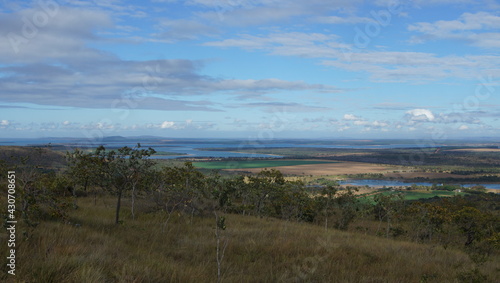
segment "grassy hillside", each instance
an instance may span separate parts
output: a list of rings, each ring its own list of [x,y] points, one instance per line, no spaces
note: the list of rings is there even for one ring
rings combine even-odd
[[[164,225],[167,214],[163,212],[147,213],[148,209],[143,205],[136,220],[132,220],[128,210],[129,204],[124,202],[124,225],[113,225],[113,214],[114,198],[99,199],[95,205],[92,198],[83,198],[78,200],[80,208],[71,212],[70,224],[55,222],[43,222],[25,239],[19,227],[18,267],[15,279],[2,273],[0,280],[4,282],[217,282],[215,223],[214,217],[203,217],[178,214],[174,212],[168,224]],[[229,214],[226,221],[227,229],[222,232],[222,242],[227,238],[228,244],[222,264],[222,282],[456,282],[458,278],[470,270],[472,265],[467,255],[461,251],[434,246],[387,239],[324,228],[316,225]],[[491,263],[486,263],[480,271],[495,279],[495,269]],[[5,242],[7,235],[2,228],[0,241]],[[0,252],[6,255],[6,247],[2,244]]]

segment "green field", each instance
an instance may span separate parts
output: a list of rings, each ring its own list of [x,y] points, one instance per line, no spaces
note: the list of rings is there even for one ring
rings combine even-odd
[[[465,195],[465,193],[461,192],[462,193],[457,193],[449,191],[434,190],[432,191],[427,191],[429,192],[421,191],[387,191],[381,192],[381,194],[388,195],[392,194],[401,193],[404,195],[404,199],[407,200],[416,200],[423,199],[432,198],[436,196],[441,197],[449,197],[457,195]],[[373,195],[368,196],[363,198],[364,199],[370,203],[373,203],[373,199],[374,195]]]
[[[196,167],[206,169],[242,169],[261,168],[265,168],[285,166],[309,165],[314,164],[323,164],[336,163],[338,162],[325,161],[303,160],[250,160],[246,161],[219,161],[199,162],[195,162],[192,164]]]

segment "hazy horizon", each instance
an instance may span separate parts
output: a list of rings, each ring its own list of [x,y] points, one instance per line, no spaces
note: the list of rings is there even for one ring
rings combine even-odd
[[[133,136],[149,135],[175,138],[298,139],[393,139],[398,138],[433,141],[489,137],[500,137],[500,53],[500,3],[496,1],[411,1],[401,0],[355,1],[243,0],[239,1],[173,0],[130,1],[118,0],[100,2],[43,0],[34,2],[1,2],[0,7],[0,115],[0,138],[13,138]]]

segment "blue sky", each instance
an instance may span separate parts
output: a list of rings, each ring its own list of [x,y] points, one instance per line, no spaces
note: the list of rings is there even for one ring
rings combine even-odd
[[[130,136],[149,135],[172,137],[255,138],[403,138],[444,141],[453,138],[480,137],[499,137],[500,130],[500,3],[496,1],[405,0],[349,1],[242,0],[58,1],[5,1],[0,2],[0,138],[65,136],[94,138],[116,135]]]

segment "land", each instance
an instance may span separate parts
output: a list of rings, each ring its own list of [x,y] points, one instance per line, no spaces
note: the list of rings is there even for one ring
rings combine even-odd
[[[18,257],[19,261],[16,278],[26,282],[217,282],[213,217],[193,217],[175,214],[163,230],[166,212],[146,213],[147,207],[141,208],[139,218],[132,220],[129,209],[125,210],[126,222],[117,226],[111,220],[114,216],[111,208],[115,199],[107,198],[100,199],[95,205],[92,198],[82,198],[78,200],[79,209],[70,213],[70,224],[43,221],[29,239],[21,239]],[[322,226],[278,220],[273,218],[262,219],[251,216],[228,215],[226,235],[229,242],[225,253],[222,282],[398,282],[456,282],[456,278],[467,272],[473,264],[466,253],[457,249],[383,238],[362,233],[355,229],[351,231],[325,230]],[[490,278],[496,277],[494,262],[489,261],[480,270]],[[3,283],[16,281],[2,274]],[[123,207],[131,207],[128,201]]]
[[[481,187],[464,190],[452,184],[463,182],[500,182],[500,152],[488,145],[469,144],[461,146],[454,144],[448,147],[400,149],[304,148],[265,148],[236,150],[281,155],[285,158],[255,159],[225,159],[215,158],[155,159],[151,171],[145,171],[143,179],[109,179],[142,167],[122,168],[129,159],[122,159],[113,174],[98,171],[114,162],[112,158],[75,168],[69,163],[64,148],[0,147],[0,166],[5,171],[15,167],[19,185],[18,202],[30,207],[19,214],[17,249],[18,266],[15,279],[2,272],[1,282],[347,282],[494,282],[499,276],[500,244],[500,197],[495,190],[488,191]],[[383,188],[345,185],[339,186],[336,181],[357,179],[395,180],[409,182],[407,186]],[[120,221],[113,221],[117,210],[116,182],[137,185],[123,192]],[[419,180],[443,185],[430,187],[411,185]],[[5,243],[9,237],[4,228],[0,233],[0,240]],[[5,203],[6,187],[2,187],[1,203]],[[6,245],[1,245],[0,254],[7,254]],[[351,141],[362,145],[369,141]]]
[[[338,162],[325,165],[321,164],[315,165],[299,165],[291,167],[280,167],[279,170],[291,175],[330,175],[334,176],[368,174],[378,173],[382,174],[377,178],[386,179],[392,179],[397,178],[409,182],[429,179],[438,182],[444,181],[449,182],[455,179],[459,181],[484,182],[491,182],[500,183],[500,152],[498,148],[486,147],[477,147],[452,145],[439,147],[392,149],[380,148],[372,149],[332,148],[307,148],[302,147],[274,148],[267,148],[237,149],[241,152],[282,155],[286,160],[309,160]],[[231,150],[231,148],[215,148],[211,150]],[[256,172],[255,168],[247,172]]]

